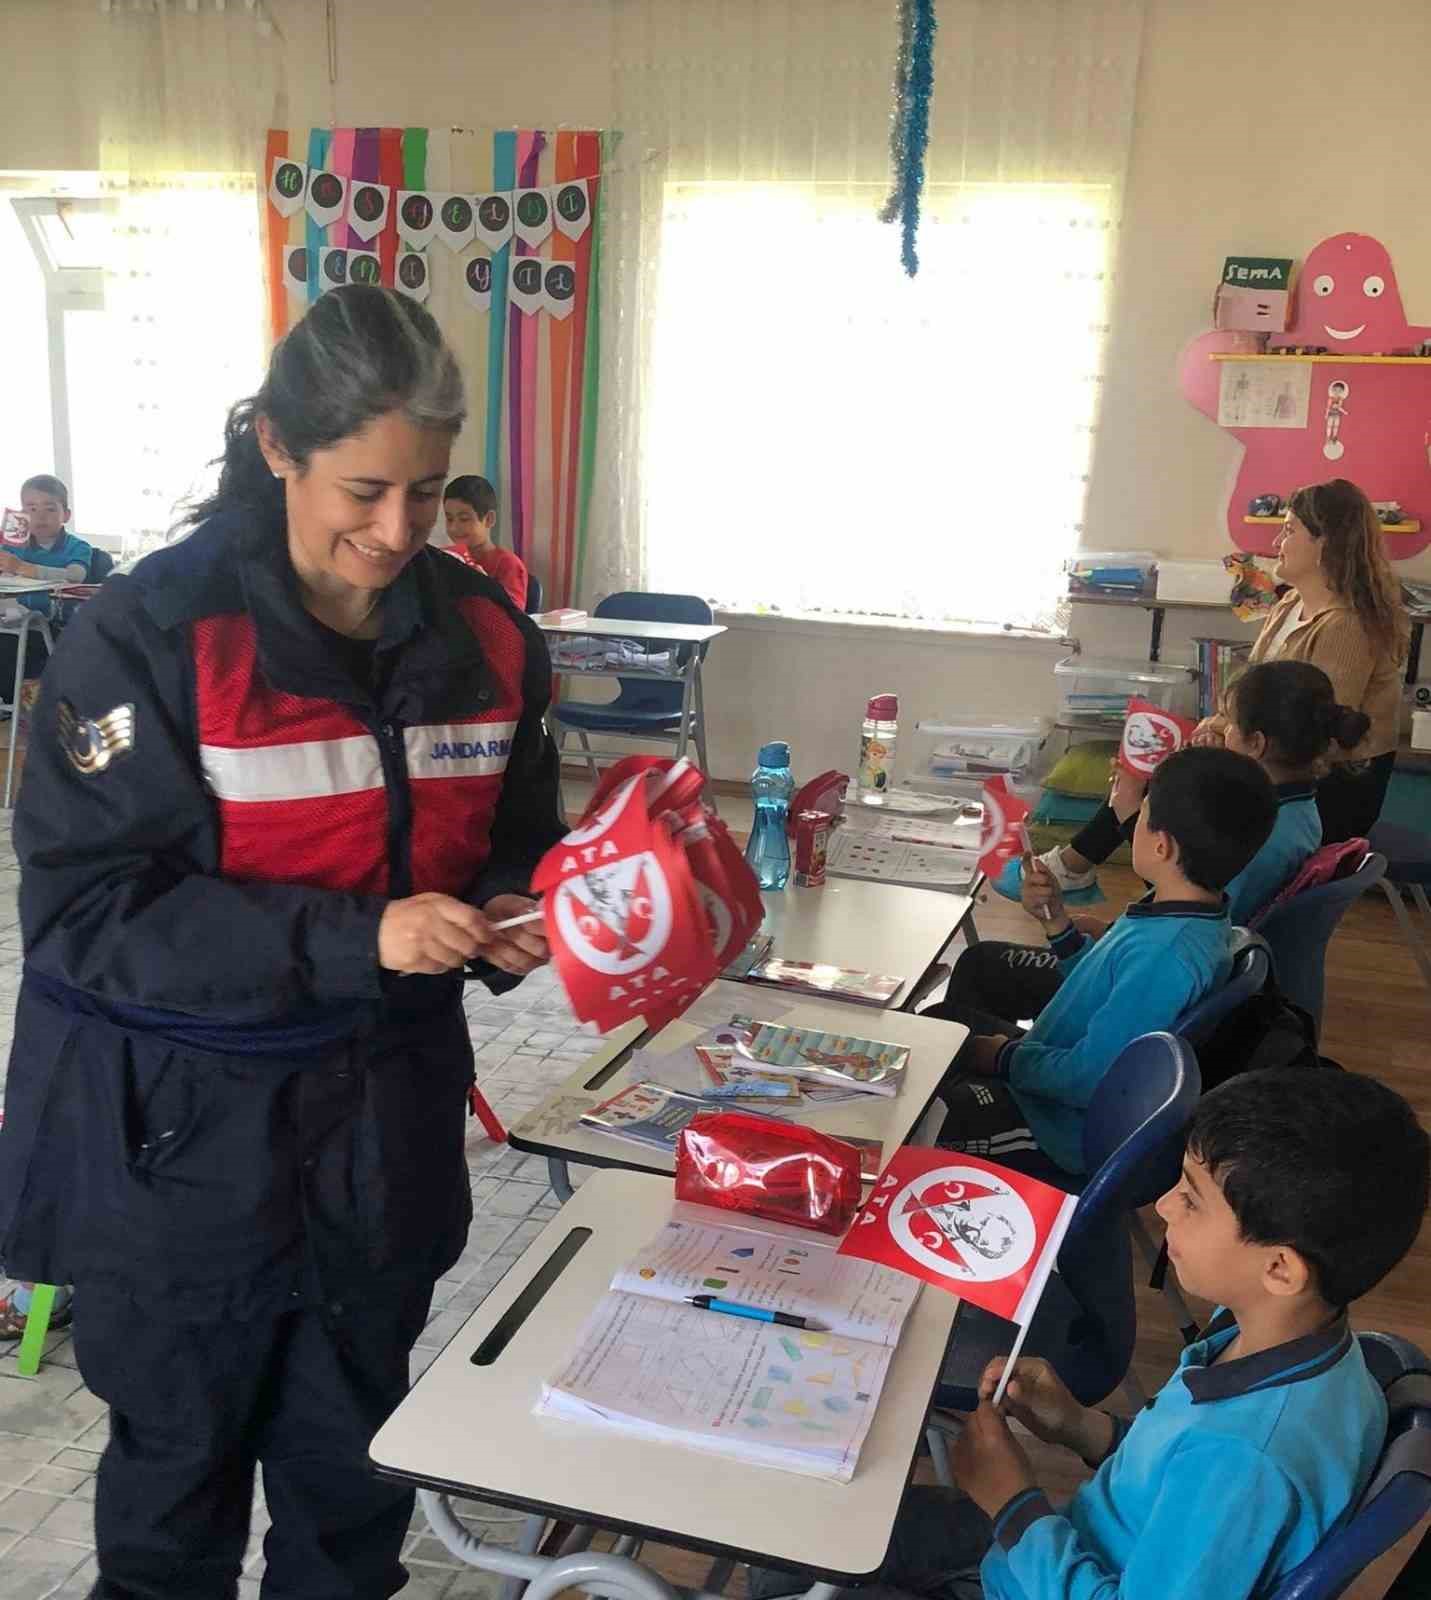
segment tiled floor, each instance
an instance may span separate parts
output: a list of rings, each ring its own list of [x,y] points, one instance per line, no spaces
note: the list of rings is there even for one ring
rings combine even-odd
[[[95,1468],[107,1435],[105,1407],[83,1387],[69,1337],[52,1335],[41,1372],[30,1380],[17,1374],[13,1346],[0,1360],[0,1600],[38,1600],[87,1594],[95,1573],[92,1519]],[[436,1289],[431,1319],[413,1355],[413,1377],[421,1372],[555,1211],[544,1162],[488,1142],[475,1119],[469,1123],[468,1150],[475,1216],[466,1252]],[[474,985],[466,998],[480,1086],[505,1123],[514,1121],[593,1049],[594,1041],[573,1018],[551,973],[544,971],[502,998]],[[417,1600],[495,1593],[498,1581],[455,1562],[428,1532],[419,1510],[404,1556],[412,1577],[403,1594]],[[21,960],[17,905],[18,874],[10,841],[10,814],[0,812],[0,1064],[8,1059]],[[473,1527],[496,1539],[514,1538],[520,1520],[508,1511],[469,1504],[462,1511]],[[256,1597],[263,1564],[260,1542],[267,1518],[258,1502],[241,1594]]]

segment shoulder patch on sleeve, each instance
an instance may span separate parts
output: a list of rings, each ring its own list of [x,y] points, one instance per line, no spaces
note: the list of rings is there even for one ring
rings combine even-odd
[[[131,752],[135,745],[136,713],[133,703],[119,705],[96,719],[81,717],[67,700],[58,701],[58,731],[61,746],[73,766],[83,775],[92,775],[106,770],[114,760]]]

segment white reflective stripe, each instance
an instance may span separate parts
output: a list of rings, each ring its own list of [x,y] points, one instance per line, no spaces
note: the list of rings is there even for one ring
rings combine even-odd
[[[513,721],[414,726],[403,730],[409,776],[414,779],[445,778],[496,775],[505,770],[517,724]]]
[[[201,764],[210,789],[220,799],[239,802],[264,802],[312,799],[383,788],[381,757],[376,739],[366,734],[342,738],[263,747],[237,748],[200,745]]]

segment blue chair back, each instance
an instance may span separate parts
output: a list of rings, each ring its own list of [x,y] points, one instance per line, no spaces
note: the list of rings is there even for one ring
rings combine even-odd
[[[529,570],[524,609],[529,615],[543,610],[543,586],[539,577],[536,573]]]
[[[1324,1002],[1325,954],[1334,930],[1351,904],[1386,875],[1387,863],[1385,856],[1370,851],[1352,874],[1303,891],[1266,913],[1257,930],[1270,949],[1278,984],[1286,997],[1309,1013],[1320,1031]]]
[[[595,606],[593,616],[625,620],[710,624],[715,618],[708,602],[696,596],[670,593],[625,591],[607,597]],[[615,701],[603,709],[611,711],[627,708],[638,708],[644,711],[663,710],[673,717],[680,716],[684,685],[678,680],[666,683],[650,679],[618,677],[619,691]],[[702,660],[707,647],[701,645]]]
[[[1419,1349],[1398,1337],[1372,1332],[1357,1335],[1369,1368],[1386,1393],[1389,1415],[1386,1443],[1374,1474],[1351,1518],[1329,1537],[1270,1593],[1266,1600],[1335,1600],[1369,1564],[1387,1551],[1431,1511],[1431,1364]]]
[[[1371,849],[1387,859],[1386,878],[1393,883],[1416,883],[1431,887],[1431,834],[1389,823],[1377,822],[1369,831],[1368,840]]]
[[[1272,970],[1272,959],[1264,938],[1244,928],[1232,928],[1231,933],[1232,968],[1229,977],[1223,986],[1188,1008],[1173,1025],[1173,1032],[1195,1046],[1206,1041],[1222,1021],[1247,1001],[1262,991]]]
[[[1083,1188],[1059,1254],[1057,1272],[1050,1277],[1028,1333],[1024,1354],[1046,1358],[1081,1404],[1095,1405],[1115,1389],[1129,1369],[1136,1337],[1136,1315],[1127,1214],[1167,1191],[1180,1168],[1185,1129],[1202,1087],[1195,1056],[1187,1042],[1164,1032],[1132,1040],[1109,1069],[1088,1108],[1084,1140],[1085,1161],[1093,1173]],[[990,1359],[1010,1350],[1013,1325],[967,1304],[962,1306],[937,1395],[938,1405],[959,1411],[975,1408],[979,1378]],[[1020,1160],[1009,1164],[1033,1173],[1035,1166]],[[1036,1174],[1060,1185],[1058,1176],[1039,1169]]]

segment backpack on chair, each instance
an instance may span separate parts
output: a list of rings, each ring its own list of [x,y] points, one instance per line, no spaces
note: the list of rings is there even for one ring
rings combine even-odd
[[[1328,1067],[1339,1070],[1339,1064],[1319,1054],[1316,1027],[1309,1013],[1284,996],[1271,976],[1262,990],[1226,1017],[1203,1044],[1195,1047],[1204,1093],[1242,1072],[1271,1067]]]

